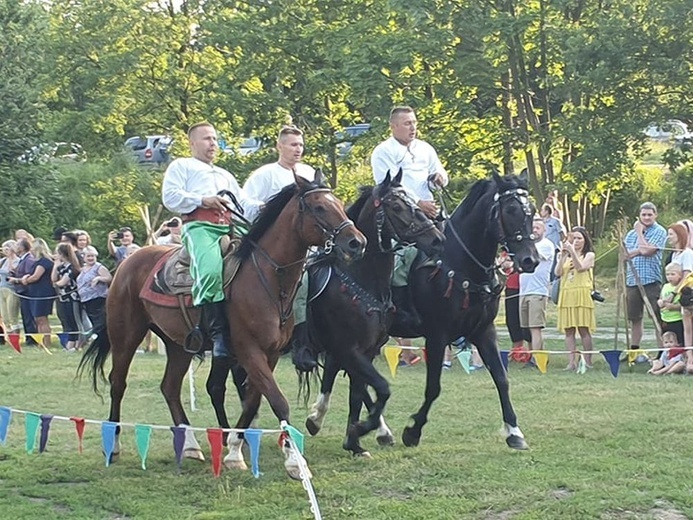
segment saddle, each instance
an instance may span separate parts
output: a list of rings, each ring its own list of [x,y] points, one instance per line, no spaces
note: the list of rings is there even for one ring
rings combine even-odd
[[[190,256],[187,250],[182,246],[172,248],[158,261],[145,283],[141,292],[140,297],[145,300],[160,306],[177,308],[181,307],[181,299],[186,307],[192,307],[192,288],[193,282],[190,272]],[[239,269],[241,264],[240,260],[235,254],[242,240],[223,237],[220,243],[223,257],[223,287],[228,288]]]

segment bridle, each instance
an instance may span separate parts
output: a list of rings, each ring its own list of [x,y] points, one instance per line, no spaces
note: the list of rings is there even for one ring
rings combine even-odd
[[[308,190],[300,195],[298,200],[299,208],[299,213],[301,220],[299,229],[303,230],[303,219],[306,214],[310,215],[315,221],[317,227],[322,231],[325,241],[323,247],[325,254],[330,254],[336,245],[335,238],[344,230],[354,225],[353,221],[347,218],[334,228],[330,230],[329,225],[320,217],[312,206],[306,202],[306,196],[317,193],[332,193],[331,189],[324,187],[316,187]]]
[[[393,189],[384,197],[375,198],[373,202],[377,209],[375,218],[377,235],[377,241],[380,253],[389,253],[398,251],[404,248],[415,244],[415,238],[427,232],[434,227],[434,223],[429,219],[422,221],[418,221],[416,217],[417,206],[413,199],[402,189],[397,190]],[[397,227],[386,210],[394,198],[403,201],[404,205],[409,209],[411,220],[406,229],[402,231],[398,231]],[[385,247],[383,240],[383,230],[386,222],[394,236],[395,246]],[[401,235],[405,235],[408,240],[403,239]]]
[[[533,233],[527,233],[527,221],[532,219],[532,208],[529,202],[529,195],[528,191],[522,188],[513,188],[494,195],[494,202],[490,209],[491,220],[498,218],[502,235],[497,239],[503,250],[512,256],[508,243],[509,241],[520,242],[527,240],[534,241],[535,237]],[[505,203],[511,202],[515,201],[519,202],[523,209],[523,218],[519,228],[515,231],[511,233],[505,233],[505,228],[503,220],[503,213],[502,209]],[[450,229],[454,237],[474,263],[484,271],[489,278],[496,268],[495,261],[489,265],[482,264],[475,255],[471,252],[458,233],[451,221],[448,221],[447,225]]]
[[[283,276],[288,268],[302,264],[307,260],[303,257],[291,263],[280,265],[257,243],[253,242],[254,247],[251,258],[261,283],[267,294],[273,302],[279,314],[281,327],[285,324],[293,313],[293,301],[298,290],[297,284],[290,295],[284,288]],[[300,217],[299,226],[299,234],[303,233],[303,217],[308,214],[313,218],[318,228],[322,231],[325,238],[324,249],[329,254],[335,246],[339,248],[335,241],[336,237],[345,229],[355,224],[348,218],[332,229],[317,213],[315,209],[305,200],[308,195],[316,193],[332,193],[329,188],[317,187],[308,190],[298,196],[298,209]],[[256,253],[257,251],[273,269],[278,279],[279,291],[279,298],[275,299],[272,293],[269,282],[260,267]]]

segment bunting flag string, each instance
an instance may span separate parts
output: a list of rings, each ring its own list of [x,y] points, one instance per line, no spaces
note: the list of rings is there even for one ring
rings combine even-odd
[[[7,435],[9,428],[12,416],[12,410],[7,407],[0,407],[0,444],[4,446],[6,443]]]
[[[85,426],[85,419],[77,417],[70,417],[70,421],[74,422],[77,436],[78,436],[78,450],[81,455],[83,452],[83,438]]]
[[[53,416],[51,415],[44,414],[40,416],[41,424],[41,428],[39,444],[39,453],[43,453],[46,449],[50,427],[50,424]]]
[[[573,353],[579,356],[576,374],[586,374],[588,366],[584,356],[602,354],[614,378],[618,377],[622,356],[624,356],[629,366],[633,365],[641,354],[647,357],[647,353],[656,353],[671,350],[668,348],[641,348],[629,350],[620,350],[616,349],[583,351],[577,350]],[[563,350],[523,350],[523,353],[533,358],[539,371],[544,374],[548,371],[549,357],[555,355],[569,355],[570,352]],[[420,347],[412,346],[395,346],[385,345],[382,350],[391,373],[395,377],[401,351],[406,349],[411,350],[420,350]],[[471,351],[466,350],[458,350],[455,354],[463,369],[467,374],[471,374]],[[506,373],[509,368],[510,350],[500,350],[499,354]],[[693,347],[676,347],[677,350],[693,350]],[[425,348],[423,351],[425,357]]]
[[[135,436],[138,453],[141,459],[141,468],[146,471],[146,461],[148,454],[150,443],[152,429],[149,425],[135,424]]]
[[[218,478],[221,473],[223,446],[223,430],[219,428],[209,428],[207,431],[207,436],[211,450],[213,474]],[[252,449],[251,451],[251,458],[252,456]]]

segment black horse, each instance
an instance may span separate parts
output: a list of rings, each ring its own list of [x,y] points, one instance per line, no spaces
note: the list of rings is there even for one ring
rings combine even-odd
[[[414,303],[422,319],[422,328],[413,335],[409,324],[393,323],[389,331],[392,336],[416,337],[424,336],[426,340],[427,378],[424,403],[413,417],[414,424],[403,429],[402,441],[407,446],[417,446],[431,406],[440,393],[440,380],[445,347],[455,339],[463,335],[476,346],[497,387],[500,399],[507,445],[517,449],[529,448],[520,429],[509,396],[509,383],[497,347],[497,337],[494,323],[499,307],[500,294],[503,288],[496,275],[495,260],[499,243],[513,256],[517,268],[531,273],[539,262],[531,229],[535,210],[529,202],[526,176],[501,176],[494,170],[492,179],[477,181],[446,223],[444,255],[441,262],[426,262],[421,252],[409,277]],[[326,366],[323,384],[324,392],[314,406],[306,424],[312,435],[318,432],[327,409],[336,371]],[[381,438],[385,439],[389,430],[380,417]],[[370,410],[374,404],[366,393],[364,402]]]
[[[388,330],[393,320],[394,308],[391,301],[390,282],[393,269],[395,250],[405,245],[416,245],[429,254],[440,254],[445,237],[424,214],[400,185],[401,171],[391,182],[389,173],[382,183],[374,187],[364,187],[358,200],[347,210],[347,214],[367,238],[367,247],[363,257],[348,264],[338,259],[328,267],[318,264],[310,269],[311,281],[322,278],[326,283],[312,284],[324,289],[309,304],[309,321],[314,342],[325,351],[325,365],[323,381],[331,383],[339,370],[345,370],[350,378],[350,406],[348,427],[343,447],[355,455],[369,456],[359,443],[361,437],[375,429],[379,424],[383,409],[390,395],[389,383],[374,367],[372,361],[388,338]],[[362,405],[366,398],[370,404],[366,421],[359,422]],[[378,437],[378,442],[388,444],[393,442],[390,434],[389,438]],[[367,393],[370,386],[374,391],[376,398],[373,403]],[[308,429],[315,431],[312,424],[308,423]],[[321,387],[322,396],[328,389]]]

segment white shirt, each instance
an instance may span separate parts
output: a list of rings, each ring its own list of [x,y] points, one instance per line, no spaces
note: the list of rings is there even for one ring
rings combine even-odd
[[[428,177],[433,174],[440,173],[444,180],[444,185],[448,184],[448,176],[434,148],[426,142],[416,139],[406,147],[394,138],[390,137],[375,148],[371,156],[371,165],[375,182],[379,184],[384,180],[388,170],[393,179],[398,173],[401,167],[403,171],[401,185],[407,190],[416,203],[420,200],[431,201],[435,199],[428,187]]]
[[[266,202],[288,185],[296,183],[294,177],[292,170],[286,168],[276,162],[264,165],[257,169],[249,176],[244,185],[243,188],[247,196],[253,199]],[[296,174],[312,182],[315,176],[315,170],[311,167],[303,163],[299,163],[295,165]]]
[[[693,250],[687,248],[682,251],[677,251],[672,254],[671,263],[679,264],[681,266],[681,270],[685,272],[686,271],[693,272]]]
[[[540,260],[539,264],[533,273],[520,273],[520,296],[527,295],[538,295],[549,296],[550,292],[550,275],[555,253],[554,245],[548,238],[543,238],[535,244]]]
[[[259,201],[249,198],[241,188],[231,173],[224,169],[204,162],[194,158],[180,158],[173,161],[166,170],[162,186],[162,200],[165,207],[175,213],[185,214],[190,213],[202,205],[202,198],[215,195],[223,190],[227,190],[234,194],[243,208],[247,219],[253,222],[263,204]]]

